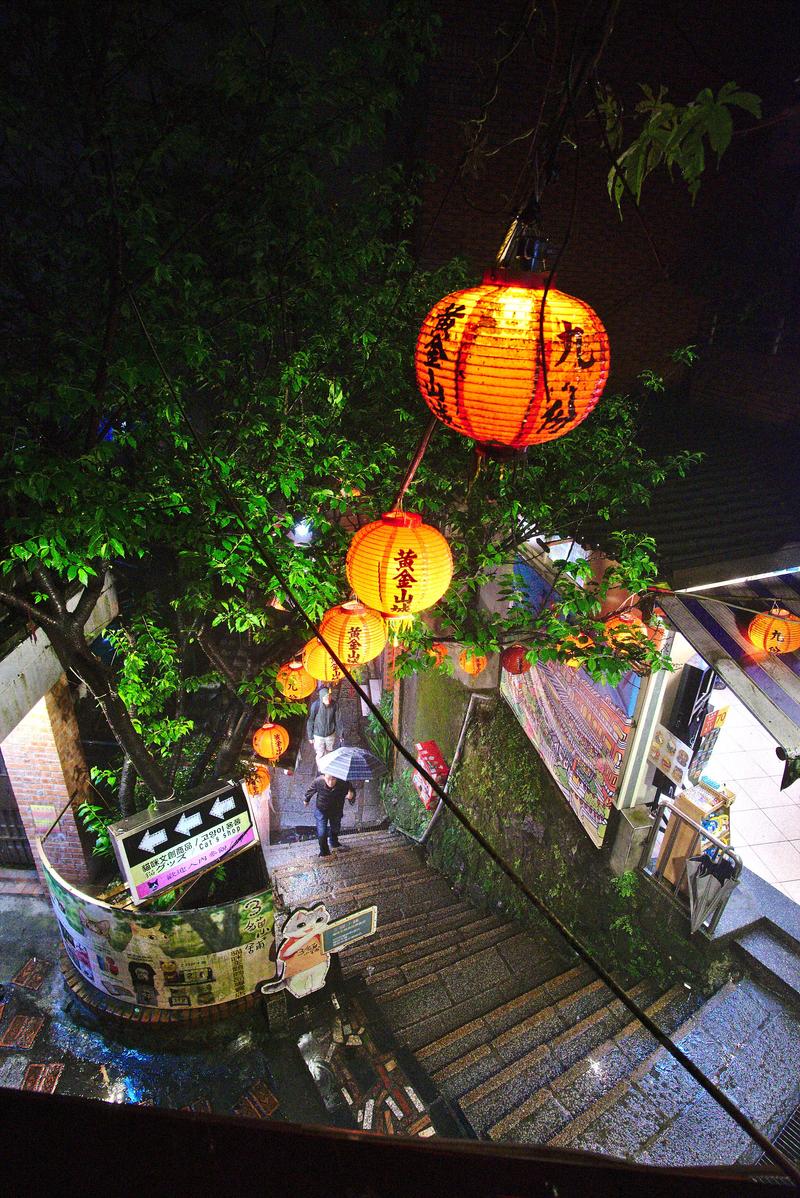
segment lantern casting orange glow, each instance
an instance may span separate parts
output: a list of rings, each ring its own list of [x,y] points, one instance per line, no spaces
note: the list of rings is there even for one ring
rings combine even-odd
[[[488,275],[480,286],[449,294],[437,303],[425,319],[418,340],[415,357],[417,381],[425,402],[440,421],[486,448],[518,449],[557,438],[569,433],[589,415],[598,402],[608,376],[610,360],[609,341],[602,323],[588,304],[551,287],[545,299],[543,323],[541,313],[546,277],[539,274],[508,280]],[[543,333],[544,370],[539,332]]]
[[[316,680],[308,673],[300,659],[296,658],[280,667],[277,674],[276,683],[284,696],[291,700],[301,700],[312,694],[316,687]]]
[[[463,650],[459,657],[459,665],[464,672],[473,677],[478,675],[483,671],[487,664],[488,658],[483,655],[476,655],[468,656],[467,651]]]
[[[578,633],[576,635],[565,638],[565,640],[559,643],[559,648],[566,651],[575,650],[583,650],[587,649],[594,643],[591,637],[586,634]],[[570,668],[580,668],[584,663],[583,659],[578,657],[571,657],[561,663]]]
[[[439,667],[448,655],[448,650],[446,645],[441,642],[434,642],[428,650],[427,649],[428,654],[434,657],[436,667]]]
[[[344,675],[328,651],[318,638],[314,638],[305,645],[301,655],[304,668],[312,677],[318,681],[330,683],[337,683],[341,681]]]
[[[270,776],[268,768],[263,766],[258,766],[250,776],[246,779],[245,784],[248,794],[253,795],[258,795],[268,791],[270,787]]]
[[[641,612],[637,609],[629,609],[613,616],[606,621],[605,628],[606,636],[613,646],[623,647],[627,644],[634,643],[642,636],[650,634],[641,617]]]
[[[252,741],[254,751],[260,756],[270,760],[278,760],[289,746],[290,740],[288,731],[281,725],[267,722],[254,733]]]
[[[451,581],[453,569],[452,553],[446,540],[438,530],[424,523],[420,514],[395,510],[382,515],[380,519],[361,528],[352,538],[346,561],[346,572],[349,583],[361,601],[390,620],[408,620],[411,614],[428,609],[443,596]]]
[[[325,613],[319,625],[320,632],[339,658],[349,666],[368,662],[379,656],[386,644],[387,632],[385,621],[381,615],[356,599],[337,606]]]
[[[800,648],[800,618],[783,608],[775,607],[771,612],[757,614],[750,622],[747,632],[748,638],[755,647],[770,654],[783,654],[793,652]]]

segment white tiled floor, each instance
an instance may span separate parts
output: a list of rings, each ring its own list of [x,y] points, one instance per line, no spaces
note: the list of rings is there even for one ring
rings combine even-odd
[[[743,864],[800,904],[800,781],[783,792],[779,788],[784,766],[775,754],[776,743],[729,690],[713,692],[713,707],[729,707],[729,712],[712,755],[704,771],[707,776],[732,788],[737,797],[731,809],[731,845],[742,856]]]

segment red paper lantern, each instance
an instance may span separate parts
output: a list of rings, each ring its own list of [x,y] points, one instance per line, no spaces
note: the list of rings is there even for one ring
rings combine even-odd
[[[521,645],[512,645],[503,650],[500,657],[501,666],[509,673],[513,675],[520,675],[528,672],[531,668],[531,664],[526,657],[527,650],[525,646]]]
[[[278,687],[286,698],[293,700],[300,700],[309,696],[316,688],[316,680],[306,671],[301,660],[297,658],[281,666],[277,673],[276,682]]]
[[[459,655],[459,665],[464,672],[471,676],[477,676],[483,671],[487,664],[488,658],[482,655],[468,655],[466,649]]]
[[[785,609],[776,606],[769,612],[756,615],[749,624],[747,633],[748,638],[755,647],[770,654],[783,654],[793,652],[800,647],[800,618]]]
[[[323,617],[319,626],[320,635],[346,665],[356,665],[368,662],[379,656],[386,644],[387,638],[386,623],[381,615],[356,599],[330,609]]]
[[[420,514],[395,510],[382,515],[380,519],[361,528],[352,539],[346,559],[346,574],[353,591],[364,604],[391,620],[407,621],[410,615],[428,609],[443,596],[451,581],[453,569],[452,553],[446,540],[438,530],[424,523]]]
[[[260,756],[270,760],[278,760],[289,746],[290,740],[288,731],[281,725],[268,722],[257,730],[254,734],[252,740],[254,751]]]
[[[474,440],[487,449],[519,449],[567,435],[588,416],[598,402],[608,376],[610,360],[609,343],[602,323],[588,304],[550,287],[544,300],[546,277],[536,274],[509,280],[488,275],[480,286],[448,294],[434,306],[422,324],[415,355],[417,381],[422,395],[434,415],[451,429]],[[544,349],[544,370],[540,340]]]

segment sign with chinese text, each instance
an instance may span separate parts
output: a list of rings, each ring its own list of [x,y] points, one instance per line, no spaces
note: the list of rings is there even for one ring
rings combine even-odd
[[[430,740],[423,742],[415,743],[415,755],[427,772],[433,776],[440,786],[444,786],[449,773],[449,768],[436,741]],[[415,770],[412,780],[415,787],[425,808],[430,811],[438,801],[438,796],[432,786],[419,772]]]
[[[377,923],[377,907],[364,909],[331,922],[329,912],[322,902],[307,908],[296,908],[289,913],[282,924],[277,951],[278,972],[274,981],[266,983],[262,988],[263,995],[285,989],[296,998],[302,998],[324,987],[330,964],[331,953],[336,952],[363,938],[374,934]]]
[[[377,906],[372,907],[353,913],[329,924],[322,937],[322,946],[325,952],[336,952],[345,947],[375,933],[377,922]]]
[[[228,782],[215,790],[185,803],[175,805],[168,814],[145,812],[126,818],[108,828],[120,868],[135,903],[143,902],[224,858],[228,858],[256,843],[258,839],[249,799],[241,782]]]

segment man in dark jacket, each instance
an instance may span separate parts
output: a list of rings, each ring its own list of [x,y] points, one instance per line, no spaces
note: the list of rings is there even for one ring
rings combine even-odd
[[[307,737],[314,747],[318,768],[321,758],[334,749],[337,734],[339,731],[338,704],[330,689],[324,688],[310,706],[307,724]]]
[[[351,804],[355,802],[355,793],[351,784],[327,774],[318,777],[307,791],[304,802],[306,806],[315,798],[315,820],[321,858],[330,855],[328,844],[333,848],[345,851],[346,847],[340,844],[338,839],[344,807],[345,798],[349,800]]]

